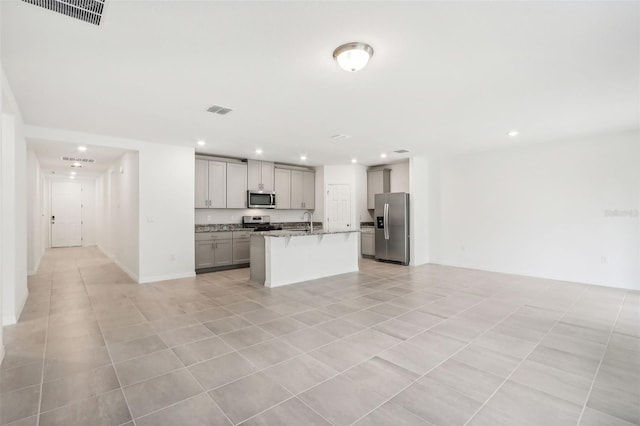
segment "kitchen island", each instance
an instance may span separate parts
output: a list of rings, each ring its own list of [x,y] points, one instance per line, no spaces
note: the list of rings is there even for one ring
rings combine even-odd
[[[307,231],[283,230],[281,231],[255,232],[251,235],[250,252],[250,268],[251,280],[263,284],[267,287],[276,287],[346,273],[358,271],[358,249],[359,231],[348,230],[344,231],[331,231],[319,230],[311,232]]]

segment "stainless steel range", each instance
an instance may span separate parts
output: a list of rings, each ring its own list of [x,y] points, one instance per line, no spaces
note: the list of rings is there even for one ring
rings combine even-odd
[[[266,231],[281,230],[283,229],[281,225],[271,225],[270,216],[243,216],[242,221],[243,228],[250,228],[256,231]]]

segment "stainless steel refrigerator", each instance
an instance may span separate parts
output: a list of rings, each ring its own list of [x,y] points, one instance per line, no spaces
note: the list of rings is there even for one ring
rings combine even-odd
[[[375,223],[375,256],[376,260],[390,261],[399,262],[408,266],[410,260],[409,229],[409,193],[383,193],[375,195],[375,211],[374,215]]]

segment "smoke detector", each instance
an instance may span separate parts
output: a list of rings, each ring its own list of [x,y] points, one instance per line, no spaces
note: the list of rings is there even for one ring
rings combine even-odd
[[[26,0],[22,0],[23,2],[34,5],[86,22],[97,26],[100,25],[105,3],[106,0]]]

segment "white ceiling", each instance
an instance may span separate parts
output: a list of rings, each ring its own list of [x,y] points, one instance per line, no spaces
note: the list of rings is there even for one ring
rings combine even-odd
[[[78,151],[78,146],[73,144],[36,140],[29,140],[28,144],[33,149],[37,156],[44,174],[48,176],[63,177],[69,177],[74,170],[77,178],[94,178],[105,172],[114,162],[126,152],[125,150],[95,146],[86,146],[88,151],[82,152]],[[90,159],[96,160],[94,163],[85,162],[81,162],[83,168],[71,168],[72,161],[65,161],[61,159],[63,156],[70,157]]]
[[[255,148],[262,148],[266,159],[296,163],[300,154],[307,154],[310,164],[347,164],[353,156],[365,164],[380,163],[379,154],[401,148],[410,149],[410,155],[442,155],[638,128],[640,96],[640,2],[318,2],[108,1],[102,24],[98,27],[15,0],[2,1],[2,61],[27,124],[60,128],[167,143],[193,145],[199,137],[207,140],[206,152],[251,158]],[[339,70],[332,58],[332,49],[350,40],[370,43],[376,52],[368,66],[357,74]],[[204,112],[213,103],[235,109],[225,117]],[[513,128],[522,132],[516,141],[505,136]],[[340,133],[353,136],[336,142],[329,136]]]

